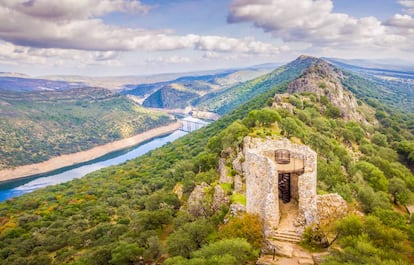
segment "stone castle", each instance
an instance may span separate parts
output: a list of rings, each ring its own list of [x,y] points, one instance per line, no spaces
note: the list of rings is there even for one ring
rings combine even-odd
[[[307,146],[303,145],[295,144],[286,139],[280,140],[263,139],[246,137],[244,140],[244,146],[243,150],[244,160],[242,164],[242,168],[246,183],[246,212],[257,214],[262,220],[264,224],[263,229],[266,237],[270,237],[274,236],[280,225],[284,205],[291,205],[286,215],[290,215],[289,226],[294,226],[298,232],[303,231],[305,226],[313,223],[318,222],[317,197],[316,189],[317,179],[317,154]]]

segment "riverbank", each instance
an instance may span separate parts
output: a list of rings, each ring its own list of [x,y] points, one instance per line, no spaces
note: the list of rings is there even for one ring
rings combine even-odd
[[[150,130],[132,137],[120,140],[103,145],[84,151],[76,153],[59,156],[44,162],[22,166],[11,169],[0,170],[0,182],[15,180],[40,174],[44,174],[58,169],[93,160],[112,152],[132,147],[156,137],[157,137],[171,133],[181,128],[182,124],[180,121],[179,122],[156,128]]]

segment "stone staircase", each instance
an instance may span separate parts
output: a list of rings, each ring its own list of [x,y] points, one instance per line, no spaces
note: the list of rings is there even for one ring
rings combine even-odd
[[[295,243],[301,242],[302,238],[297,232],[293,231],[283,231],[277,230],[274,235],[272,239],[279,241]]]

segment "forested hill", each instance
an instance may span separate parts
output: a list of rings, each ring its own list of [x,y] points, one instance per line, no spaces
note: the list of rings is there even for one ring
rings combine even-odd
[[[89,149],[95,146],[132,136],[141,132],[172,122],[167,115],[147,110],[125,97],[105,89],[97,88],[76,88],[59,91],[42,91],[18,92],[7,90],[0,90],[0,169],[35,163],[42,162],[59,155],[77,152]]]
[[[294,142],[308,145],[318,153],[318,194],[337,192],[347,201],[353,213],[343,219],[319,228],[317,236],[307,231],[302,244],[309,249],[319,250],[326,246],[325,235],[329,235],[330,254],[322,264],[413,264],[414,220],[406,214],[404,206],[412,202],[414,187],[414,176],[407,166],[414,166],[414,132],[412,115],[399,113],[377,101],[373,105],[369,99],[347,90],[346,77],[341,70],[317,59],[306,57],[312,61],[293,82],[272,85],[269,89],[208,126],[139,158],[117,166],[104,169],[77,180],[33,192],[0,204],[0,264],[134,264],[142,255],[146,261],[175,265],[212,264],[255,264],[262,243],[261,224],[257,217],[247,214],[231,216],[231,205],[246,203],[242,188],[229,185],[219,184],[218,157],[226,158],[226,169],[230,178],[236,178],[231,162],[241,146],[244,136],[281,138],[285,137]],[[204,194],[201,214],[190,214],[187,210],[189,196],[198,184]],[[224,200],[220,207],[214,207],[216,190],[223,190],[229,201]],[[344,105],[337,99],[342,95],[349,99]],[[354,86],[354,90],[364,91],[364,87]]]

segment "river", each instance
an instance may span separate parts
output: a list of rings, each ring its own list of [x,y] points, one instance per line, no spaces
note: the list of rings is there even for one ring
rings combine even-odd
[[[87,174],[105,167],[116,165],[143,155],[150,151],[155,149],[169,142],[171,142],[187,134],[188,132],[178,130],[168,135],[160,137],[158,137],[134,147],[110,153],[97,159],[68,167],[48,173],[0,184],[0,202],[27,193],[34,191],[34,190],[48,186],[66,182],[76,178],[81,178]],[[182,120],[184,129],[193,131],[209,123],[202,120],[191,117],[187,117]],[[187,123],[190,122],[197,122],[197,125]]]

